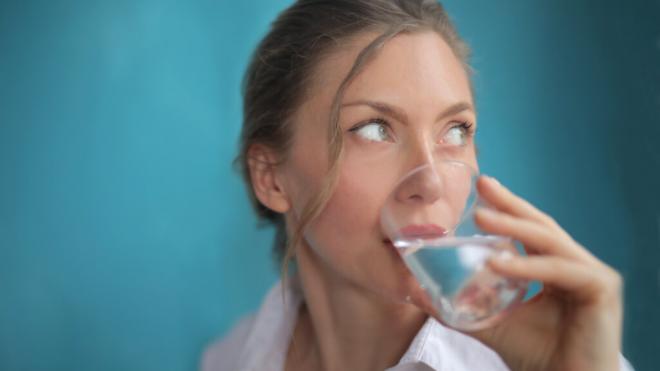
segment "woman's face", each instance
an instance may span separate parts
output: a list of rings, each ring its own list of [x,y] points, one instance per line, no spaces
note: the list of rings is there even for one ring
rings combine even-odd
[[[449,154],[477,169],[475,149],[472,134],[477,125],[468,77],[462,65],[442,38],[433,31],[399,35],[388,41],[348,86],[342,99],[339,123],[343,137],[344,152],[339,165],[338,180],[332,196],[322,212],[307,228],[302,249],[307,249],[321,265],[323,270],[353,285],[398,301],[402,300],[417,287],[398,254],[390,245],[380,223],[380,212],[386,200],[401,177],[416,167],[433,162],[439,153]],[[350,69],[359,51],[373,39],[374,35],[366,34],[351,41],[349,46],[324,59],[317,68],[314,78],[307,91],[307,99],[294,116],[295,131],[288,159],[283,168],[286,187],[292,208],[287,214],[287,223],[294,223],[306,202],[320,190],[327,176],[327,129],[332,101],[339,85]]]

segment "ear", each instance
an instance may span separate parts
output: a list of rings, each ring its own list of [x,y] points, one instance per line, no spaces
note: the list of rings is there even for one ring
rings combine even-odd
[[[247,154],[249,171],[252,184],[253,190],[257,198],[263,205],[272,210],[279,213],[284,213],[290,209],[290,203],[278,176],[277,157],[274,152],[265,146],[258,144],[254,144],[248,150]]]

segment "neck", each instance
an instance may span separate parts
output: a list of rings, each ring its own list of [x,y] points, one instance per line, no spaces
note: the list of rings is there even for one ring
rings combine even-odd
[[[297,253],[299,278],[304,299],[304,303],[301,307],[289,352],[287,365],[306,365],[314,369],[333,370],[359,369],[364,370],[381,370],[395,365],[407,349],[412,340],[427,318],[425,313],[411,304],[398,303],[356,286],[329,271],[327,267],[305,248]]]

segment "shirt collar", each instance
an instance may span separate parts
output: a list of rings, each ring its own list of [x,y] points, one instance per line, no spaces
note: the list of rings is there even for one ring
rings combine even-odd
[[[299,284],[295,277],[289,277],[285,285],[280,280],[269,292],[256,316],[241,355],[239,364],[241,370],[262,370],[266,369],[281,371],[286,359],[289,344],[295,325],[302,296]],[[508,370],[497,354],[474,338],[444,326],[430,316],[421,328],[396,366],[388,369],[390,371],[417,370],[452,370],[471,369]]]
[[[433,318],[429,317],[414,339],[406,352],[396,366],[389,369],[390,371],[417,370],[461,370],[472,369],[502,371],[509,370],[497,353],[474,338],[445,326]]]
[[[286,285],[280,280],[268,293],[255,317],[254,323],[249,334],[238,363],[241,370],[281,370],[286,359],[289,341],[295,327],[299,306],[302,300],[302,296],[294,277],[286,280]]]

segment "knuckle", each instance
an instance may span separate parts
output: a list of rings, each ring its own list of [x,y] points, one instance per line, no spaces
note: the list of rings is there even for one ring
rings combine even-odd
[[[536,226],[537,231],[544,241],[547,246],[554,246],[557,241],[559,236],[553,231],[541,226]]]
[[[610,274],[608,280],[608,288],[604,292],[603,299],[606,304],[611,306],[620,307],[623,294],[623,281],[620,275],[615,272],[614,274]]]
[[[609,272],[608,273],[608,282],[610,287],[618,292],[622,289],[623,283],[623,278],[621,274],[617,271],[615,269],[609,268],[608,267]]]
[[[544,218],[546,223],[550,226],[559,229],[561,229],[560,225],[556,219],[548,214],[542,213],[543,218]]]
[[[558,272],[562,271],[563,266],[563,262],[561,260],[554,258],[556,259],[550,259],[547,264],[548,270],[552,272]]]
[[[615,270],[611,268],[606,266],[599,282],[599,290],[603,294],[603,298],[618,298],[621,294],[623,287],[623,278],[620,273]]]

